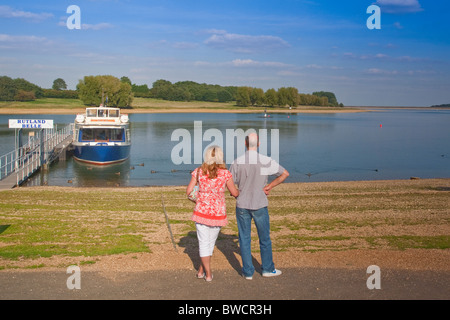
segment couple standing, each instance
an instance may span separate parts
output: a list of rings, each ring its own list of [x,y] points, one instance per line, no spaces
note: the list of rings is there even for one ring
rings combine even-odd
[[[251,249],[251,223],[253,218],[257,229],[260,247],[262,266],[262,275],[266,277],[281,275],[281,271],[275,269],[272,254],[272,246],[270,236],[270,228],[267,196],[272,188],[281,183],[289,176],[288,172],[272,159],[258,153],[259,139],[256,133],[251,133],[245,140],[247,150],[245,154],[234,161],[228,171],[223,160],[223,151],[218,147],[210,147],[206,150],[204,162],[202,166],[193,171],[191,180],[186,191],[188,195],[199,181],[199,195],[192,218],[196,224],[201,264],[196,277],[211,282],[213,278],[211,270],[211,258],[220,229],[227,224],[224,193],[226,186],[232,196],[237,197],[236,208],[236,216],[239,233],[239,242],[243,267],[242,274],[246,279],[251,280],[255,269],[252,262]],[[271,183],[267,184],[269,174],[278,176]]]

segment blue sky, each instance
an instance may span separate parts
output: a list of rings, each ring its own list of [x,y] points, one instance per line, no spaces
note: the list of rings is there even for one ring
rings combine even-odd
[[[22,77],[45,88],[51,88],[54,79],[62,77],[72,90],[85,75],[111,74],[118,77],[128,76],[133,83],[151,86],[155,80],[164,79],[173,82],[189,80],[201,83],[257,87],[265,89],[293,86],[303,93],[318,91],[332,91],[344,105],[379,106],[429,106],[435,104],[450,103],[450,25],[448,21],[450,2],[443,0],[351,0],[347,1],[325,0],[250,0],[228,1],[150,0],[146,1],[116,0],[23,1],[0,1],[0,74],[15,78]],[[372,3],[381,7],[381,30],[368,30],[366,22],[371,15],[365,12]],[[66,21],[72,15],[66,12],[69,5],[78,5],[81,11],[81,30],[68,30]]]

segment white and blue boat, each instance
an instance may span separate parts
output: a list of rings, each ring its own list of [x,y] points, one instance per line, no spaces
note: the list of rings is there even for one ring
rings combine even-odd
[[[106,165],[125,161],[129,157],[131,146],[131,141],[128,115],[121,114],[119,108],[103,107],[104,106],[87,108],[85,114],[77,114],[75,121],[75,126],[73,144],[73,155],[76,160],[90,164],[101,165]]]

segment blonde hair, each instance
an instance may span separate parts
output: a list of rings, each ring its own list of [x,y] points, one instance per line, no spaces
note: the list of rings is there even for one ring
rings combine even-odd
[[[218,146],[210,146],[205,152],[204,161],[201,167],[202,171],[204,175],[208,174],[208,179],[214,179],[217,177],[219,169],[226,169],[226,165],[224,164],[223,157],[223,153],[222,149]]]

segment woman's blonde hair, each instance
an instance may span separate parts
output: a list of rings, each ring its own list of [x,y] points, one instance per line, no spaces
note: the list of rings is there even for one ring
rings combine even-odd
[[[223,153],[222,149],[218,146],[211,146],[206,149],[204,157],[204,161],[201,167],[204,175],[208,174],[208,179],[214,179],[217,177],[219,169],[226,169],[226,166],[223,160]]]

